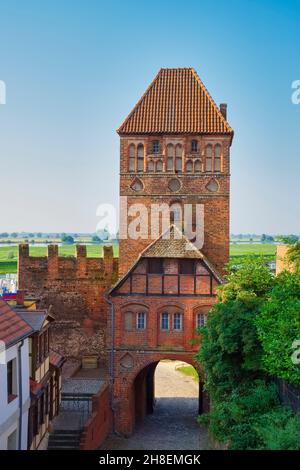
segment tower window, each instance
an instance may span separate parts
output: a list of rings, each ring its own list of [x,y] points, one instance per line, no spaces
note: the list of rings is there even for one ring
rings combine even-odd
[[[194,164],[194,167],[195,173],[199,173],[201,172],[201,168],[202,164],[201,165],[201,160],[196,160]]]
[[[143,312],[139,312],[137,315],[137,329],[140,330],[144,330],[146,327],[146,314]]]
[[[149,258],[148,261],[148,273],[153,274],[162,274],[163,272],[163,260],[160,258]]]
[[[154,164],[153,160],[150,160],[148,163],[148,171],[150,172],[154,172]]]
[[[190,274],[190,275],[194,274],[195,271],[194,266],[195,268],[195,263],[193,259],[181,259],[179,265],[180,274]]]
[[[160,144],[158,140],[156,140],[152,142],[152,153],[156,154],[159,153],[160,149]]]
[[[175,313],[173,317],[173,330],[177,331],[181,331],[182,329],[182,314],[180,313]]]
[[[158,160],[156,164],[156,172],[162,172],[163,170],[163,164],[161,160]]]
[[[193,171],[193,164],[192,160],[188,160],[186,163],[186,172],[188,173],[192,173]]]
[[[197,152],[198,150],[198,141],[196,140],[192,140],[191,145],[191,152]]]
[[[167,147],[167,171],[174,171],[174,147],[172,144],[168,144]]]
[[[129,147],[129,171],[131,172],[135,172],[135,146],[136,145],[132,144]]]
[[[217,144],[215,147],[215,151],[214,166],[214,171],[216,172],[220,172],[221,170],[221,145]]]
[[[169,313],[165,312],[163,314],[162,312],[161,319],[161,329],[167,331],[165,330],[169,330]]]
[[[137,154],[137,171],[139,172],[143,172],[144,170],[144,146],[141,144],[138,145]]]
[[[206,170],[207,172],[211,172],[212,170],[212,145],[207,145],[206,148]]]

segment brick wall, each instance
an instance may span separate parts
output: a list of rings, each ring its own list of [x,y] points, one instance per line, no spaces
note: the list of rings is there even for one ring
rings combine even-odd
[[[80,445],[80,450],[95,450],[99,448],[104,441],[108,434],[108,433],[112,431],[112,416],[109,399],[109,389],[107,385],[104,385],[97,395],[93,396],[92,407],[92,415],[84,427]]]
[[[55,244],[48,246],[48,257],[35,257],[29,256],[29,245],[19,245],[19,257],[18,276],[19,288],[41,299],[41,307],[53,306],[51,312],[56,320],[51,328],[53,349],[68,358],[75,358],[79,359],[84,355],[98,355],[100,362],[105,361],[105,337],[108,308],[103,296],[105,291],[117,280],[118,260],[113,257],[112,247],[104,247],[104,258],[87,258],[86,253],[86,246],[76,246],[76,257],[58,257],[58,248]]]

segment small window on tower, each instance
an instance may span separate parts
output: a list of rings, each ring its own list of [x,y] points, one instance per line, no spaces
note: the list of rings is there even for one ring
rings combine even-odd
[[[193,164],[192,160],[188,160],[186,163],[186,172],[188,173],[192,173],[193,171]]]
[[[129,148],[129,171],[131,172],[135,172],[135,145],[133,144],[131,144]]]
[[[163,272],[163,260],[160,258],[150,258],[148,261],[148,273],[153,274],[162,274]]]
[[[221,145],[217,144],[215,147],[215,152],[214,167],[214,171],[216,172],[220,172],[221,170]]]
[[[160,145],[158,140],[156,140],[152,142],[152,153],[154,154],[158,154],[160,150]]]
[[[195,173],[200,173],[202,168],[202,165],[200,160],[196,160],[194,164]]]
[[[162,172],[163,170],[163,164],[161,160],[158,160],[156,164],[156,172]]]
[[[137,162],[137,171],[139,172],[143,172],[144,170],[144,146],[141,144],[138,145],[137,153],[138,157]]]
[[[207,145],[206,150],[206,170],[207,172],[211,172],[212,170],[212,145]]]
[[[193,259],[181,259],[179,265],[180,270],[180,274],[190,274],[190,275],[194,274],[195,270],[195,263]]]
[[[196,140],[192,140],[191,145],[191,152],[193,152],[193,153],[198,151],[198,141]]]

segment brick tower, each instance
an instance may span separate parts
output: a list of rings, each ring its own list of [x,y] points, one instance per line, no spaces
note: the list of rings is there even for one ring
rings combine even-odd
[[[226,104],[221,104],[218,108],[193,68],[176,68],[172,69],[161,69],[139,101],[118,130],[120,138],[120,196],[127,196],[127,208],[121,203],[121,218],[120,233],[127,234],[127,225],[132,219],[126,209],[136,204],[143,204],[148,207],[152,204],[160,204],[165,203],[172,207],[184,204],[204,204],[204,244],[202,251],[222,274],[229,257],[229,152],[234,132],[226,121]],[[153,240],[150,233],[150,214],[148,224],[149,238],[120,240],[119,272],[120,276],[127,271],[140,254]]]
[[[216,300],[216,288],[222,281],[222,274],[229,257],[229,153],[233,132],[226,120],[226,105],[217,107],[194,70],[190,68],[177,69],[161,69],[141,99],[118,130],[121,139],[120,178],[121,213],[120,236],[119,280],[106,295],[111,309],[108,317],[107,346],[110,357],[110,374],[115,431],[129,436],[133,431],[135,424],[154,408],[154,371],[161,359],[176,359],[193,365],[199,372],[199,414],[207,404],[201,376],[201,367],[195,360],[197,329],[205,324],[207,315]],[[188,205],[201,205],[204,213],[204,244],[200,249],[191,238],[187,238],[178,227],[178,213]],[[162,222],[155,237],[150,229],[151,208],[152,204],[172,206],[173,221],[168,213],[168,229],[164,231],[165,214],[161,218]],[[146,207],[146,216],[139,228],[142,237],[126,237],[130,223],[135,219],[137,210],[143,212]]]

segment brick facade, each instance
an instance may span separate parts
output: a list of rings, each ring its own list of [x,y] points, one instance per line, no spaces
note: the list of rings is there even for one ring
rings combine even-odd
[[[56,321],[51,329],[53,349],[68,358],[74,358],[80,361],[84,355],[97,355],[101,364],[106,363],[105,346],[105,338],[107,319],[107,305],[103,297],[105,292],[117,278],[118,266],[118,260],[113,258],[112,247],[104,247],[104,258],[87,258],[86,253],[86,246],[76,246],[76,257],[58,257],[58,248],[55,244],[48,246],[48,257],[35,257],[29,256],[29,245],[19,245],[19,264],[18,268],[19,288],[33,295],[41,300],[41,308],[52,306],[52,313]]]

